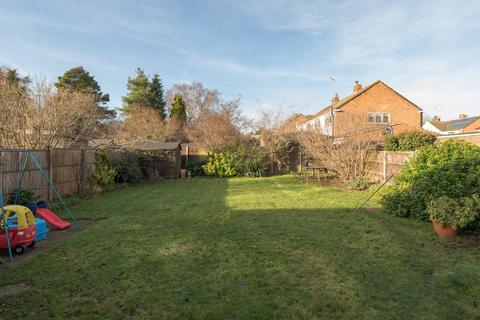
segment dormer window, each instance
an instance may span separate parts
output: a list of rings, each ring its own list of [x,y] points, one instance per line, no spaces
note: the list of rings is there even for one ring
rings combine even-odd
[[[370,123],[385,124],[390,123],[390,113],[374,112],[369,112],[368,115],[368,122]]]

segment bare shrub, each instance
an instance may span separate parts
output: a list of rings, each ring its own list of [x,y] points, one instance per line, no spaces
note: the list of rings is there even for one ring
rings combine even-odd
[[[190,120],[186,127],[186,132],[188,139],[201,144],[211,151],[223,150],[236,144],[241,140],[241,130],[245,128],[246,122],[240,111],[240,101],[238,99],[230,101],[223,102],[218,106],[204,109],[198,114],[197,118]]]
[[[91,95],[74,91],[64,90],[57,92],[52,85],[42,80],[37,80],[26,90],[21,87],[13,85],[0,85],[0,121],[1,125],[0,134],[0,146],[8,148],[19,148],[36,149],[64,147],[79,140],[90,136],[94,130],[98,112],[95,97]]]
[[[205,110],[209,111],[217,109],[222,102],[222,98],[220,92],[214,89],[208,89],[204,87],[202,83],[196,82],[190,83],[182,83],[176,84],[166,92],[167,101],[173,101],[174,95],[180,95],[185,102],[187,110],[187,123],[196,120]]]
[[[182,135],[182,129],[181,124],[174,119],[164,120],[156,110],[148,107],[134,107],[129,113],[128,117],[123,121],[119,135],[120,139],[125,140],[145,140],[166,141],[179,140]]]
[[[335,172],[342,181],[347,181],[357,177],[366,176],[368,171],[370,161],[375,154],[377,145],[382,136],[377,125],[369,125],[366,120],[362,115],[347,115],[343,114],[341,119],[336,119],[335,131],[343,133],[341,136],[337,135],[334,137],[325,135],[319,130],[304,131],[297,133],[298,139],[303,149],[311,159],[331,172]]]
[[[291,132],[287,127],[281,111],[261,110],[256,124],[256,129],[260,137],[261,144],[267,151],[270,157],[270,174],[274,174],[275,170],[282,172],[288,165],[289,159],[291,155],[295,150],[298,144],[296,139],[296,135]]]

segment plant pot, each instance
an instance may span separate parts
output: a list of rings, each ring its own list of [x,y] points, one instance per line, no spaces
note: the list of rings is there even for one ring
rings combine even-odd
[[[184,179],[187,177],[187,170],[185,169],[181,169],[181,178]]]
[[[439,224],[436,221],[432,220],[432,223],[435,231],[439,237],[452,237],[457,235],[457,231],[452,228],[451,224],[445,224],[445,226],[443,227]]]

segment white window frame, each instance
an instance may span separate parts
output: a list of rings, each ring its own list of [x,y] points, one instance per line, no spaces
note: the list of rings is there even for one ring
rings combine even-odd
[[[387,112],[368,112],[368,123],[373,124],[387,124],[391,122],[391,114]],[[388,119],[388,121],[386,122],[384,121],[385,115]],[[380,121],[377,121],[377,117],[379,117]],[[371,122],[371,117],[374,120],[372,121]]]

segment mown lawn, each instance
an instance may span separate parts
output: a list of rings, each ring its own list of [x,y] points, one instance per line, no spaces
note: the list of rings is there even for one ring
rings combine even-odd
[[[271,178],[197,179],[186,181],[165,181],[126,188],[92,200],[82,202],[73,209],[79,218],[104,218],[89,228],[46,250],[37,256],[15,267],[0,266],[0,286],[19,284],[31,286],[28,290],[0,298],[0,319],[96,319],[372,319],[474,319],[480,317],[480,252],[463,238],[443,240],[437,238],[430,224],[392,217],[379,212],[352,214],[353,209],[368,194],[302,184],[289,175]]]

